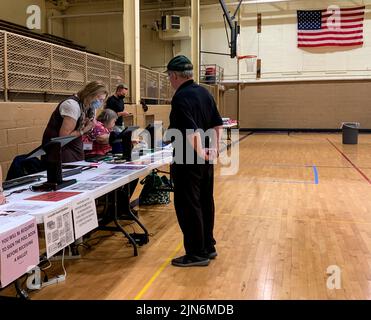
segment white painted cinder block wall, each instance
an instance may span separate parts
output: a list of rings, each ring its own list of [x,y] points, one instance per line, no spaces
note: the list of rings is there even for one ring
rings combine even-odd
[[[318,79],[364,77],[371,78],[371,0],[357,1],[294,0],[267,5],[259,4],[242,5],[242,18],[241,33],[239,41],[239,55],[256,54],[262,61],[262,80],[267,79],[303,79],[314,78]],[[297,48],[297,25],[296,10],[302,9],[307,10],[324,9],[333,4],[343,7],[351,7],[366,4],[366,11],[364,27],[364,43],[363,47],[348,49],[318,49],[304,50]],[[229,52],[222,15],[222,11],[220,7],[201,9],[202,39],[202,50],[206,51]],[[226,79],[237,80],[237,60],[222,56],[203,54],[201,62],[205,64],[218,64],[224,68]],[[241,63],[241,79],[255,79],[255,72],[246,73],[246,65]],[[262,13],[262,33],[257,34],[257,13]],[[233,12],[235,7],[229,7]]]

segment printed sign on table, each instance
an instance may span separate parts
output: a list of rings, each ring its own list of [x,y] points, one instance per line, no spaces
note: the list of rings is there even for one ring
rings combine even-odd
[[[70,206],[67,206],[60,209],[56,210],[44,217],[44,225],[45,235],[47,254],[47,258],[49,258],[70,244],[74,241],[73,226],[72,215]]]
[[[39,264],[39,245],[38,240],[36,219],[34,217],[27,215],[14,215],[10,214],[6,215],[3,211],[0,218],[1,229],[0,230],[0,287],[4,287],[24,274],[34,267]],[[7,231],[3,232],[1,231],[7,229]]]
[[[81,237],[90,231],[98,227],[98,221],[95,203],[94,199],[90,198],[86,198],[76,202],[73,206],[73,218],[75,230],[75,237],[76,239]]]

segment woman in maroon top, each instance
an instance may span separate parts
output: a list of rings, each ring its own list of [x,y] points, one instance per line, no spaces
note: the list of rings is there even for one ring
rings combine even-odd
[[[97,81],[93,81],[89,83],[76,94],[67,98],[60,103],[58,105],[52,114],[43,135],[42,145],[44,145],[49,142],[52,138],[70,136],[78,137],[66,145],[62,148],[62,162],[72,162],[84,160],[84,155],[82,137],[92,129],[94,125],[95,111],[101,107],[106,98],[108,93],[104,84]]]

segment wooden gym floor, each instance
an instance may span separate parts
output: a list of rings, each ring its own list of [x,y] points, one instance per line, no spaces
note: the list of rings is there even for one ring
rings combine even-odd
[[[240,169],[238,175],[222,177],[216,169],[215,188],[216,216],[215,234],[219,256],[207,267],[177,268],[170,265],[170,258],[183,254],[182,237],[176,220],[173,204],[140,209],[140,217],[152,234],[149,243],[139,249],[139,256],[135,257],[121,234],[99,233],[92,236],[109,236],[90,241],[96,244],[89,249],[81,248],[82,259],[66,261],[67,281],[30,293],[31,299],[263,299],[371,299],[371,193],[371,135],[360,135],[358,145],[341,145],[341,134],[283,134],[253,134],[240,142]],[[329,290],[326,285],[328,277],[325,270],[332,265],[338,266],[341,271],[341,289]],[[49,271],[61,273],[60,262],[54,262]],[[133,226],[126,226],[130,233]]]

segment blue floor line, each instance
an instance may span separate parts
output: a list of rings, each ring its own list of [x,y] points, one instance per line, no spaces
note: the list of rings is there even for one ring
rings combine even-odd
[[[314,184],[318,185],[319,183],[319,179],[317,167],[315,165],[311,166],[313,167],[314,175]]]

